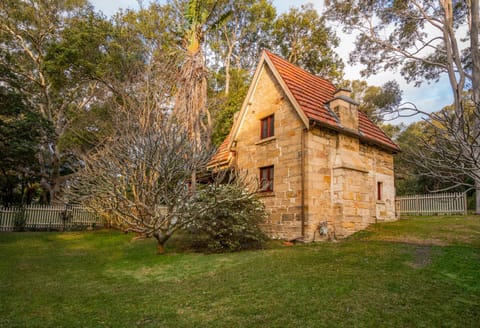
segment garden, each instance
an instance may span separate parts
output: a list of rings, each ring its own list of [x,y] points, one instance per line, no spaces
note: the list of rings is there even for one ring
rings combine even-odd
[[[12,232],[0,234],[0,327],[267,327],[422,326],[477,327],[480,320],[480,222],[479,216],[450,216],[446,217],[415,217],[388,223],[379,223],[342,241],[286,246],[280,242],[271,241],[261,250],[216,254],[205,254],[191,250],[181,234],[173,236],[166,246],[166,255],[158,256],[155,252],[155,240],[139,239],[130,234],[107,230],[72,232]]]

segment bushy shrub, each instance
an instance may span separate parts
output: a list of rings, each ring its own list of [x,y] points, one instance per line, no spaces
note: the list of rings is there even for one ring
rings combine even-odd
[[[254,193],[247,191],[245,187],[237,183],[230,183],[226,184],[213,184],[205,186],[199,193],[199,197],[198,201],[202,204],[202,208],[208,208],[198,219],[187,228],[192,237],[193,245],[196,249],[205,250],[211,252],[225,252],[261,248],[267,239],[266,235],[262,231],[258,226],[266,217],[266,213],[263,205],[258,199]]]
[[[474,192],[472,194],[468,196],[467,201],[467,209],[474,212],[475,211],[476,203],[476,196]]]
[[[14,222],[14,231],[20,232],[21,231],[25,231],[26,217],[25,212],[25,208],[22,207],[15,215]]]

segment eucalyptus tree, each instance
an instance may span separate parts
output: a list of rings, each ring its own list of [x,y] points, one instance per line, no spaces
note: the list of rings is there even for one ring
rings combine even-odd
[[[333,49],[339,45],[339,40],[335,33],[331,28],[327,26],[325,18],[316,11],[311,3],[299,7],[297,8],[292,7],[288,12],[281,15],[276,19],[273,34],[272,42],[273,50],[278,53],[292,63],[301,67],[313,73],[334,81],[341,81],[343,74],[343,69],[344,65],[341,59]]]
[[[385,118],[384,114],[389,112],[400,104],[402,100],[402,95],[403,93],[399,85],[396,81],[389,81],[380,86],[369,85],[365,80],[344,80],[341,84],[342,86],[352,90],[352,97],[360,104],[359,109],[365,113],[371,120],[377,124],[382,124]]]
[[[219,66],[219,71],[224,77],[216,88],[220,89],[226,95],[230,94],[231,87],[232,71],[234,70],[234,78],[242,76],[241,72],[249,72],[253,70],[257,62],[262,49],[269,46],[273,27],[273,23],[276,17],[276,11],[270,0],[242,0],[240,1],[227,1],[223,3],[224,11],[230,13],[221,23],[217,28],[207,35],[207,46],[212,53]],[[238,91],[234,89],[233,92]]]
[[[58,194],[71,164],[70,155],[59,147],[59,143],[71,123],[72,114],[80,110],[87,108],[99,90],[98,82],[88,75],[95,69],[95,61],[89,65],[71,65],[73,58],[77,61],[96,59],[101,52],[94,45],[83,47],[88,43],[83,41],[82,47],[75,48],[71,46],[67,49],[61,46],[69,44],[63,40],[68,37],[70,27],[81,19],[90,20],[88,24],[84,24],[85,29],[78,30],[86,41],[91,41],[99,35],[92,36],[88,31],[97,28],[96,31],[101,31],[105,26],[102,18],[95,15],[87,2],[82,0],[62,1],[40,1],[9,0],[0,2],[0,63],[12,73],[2,76],[2,83],[22,95],[27,107],[33,112],[37,114],[53,128],[54,133],[44,140],[36,153],[41,185],[46,194],[48,201],[54,200]],[[77,35],[77,41],[82,38]]]
[[[429,125],[437,131],[437,145],[442,146],[435,149],[435,156],[418,153],[419,163],[425,166],[432,175],[442,171],[447,166],[453,166],[459,170],[458,179],[455,183],[449,178],[453,188],[464,182],[463,176],[467,175],[472,180],[471,187],[476,189],[476,212],[480,214],[480,87],[479,0],[460,1],[444,0],[412,0],[376,1],[358,0],[354,1],[336,0],[328,0],[327,5],[327,15],[330,19],[342,23],[345,31],[358,33],[354,51],[350,55],[350,63],[360,63],[366,65],[362,73],[366,76],[374,74],[382,70],[399,70],[407,81],[419,86],[425,82],[437,81],[444,76],[448,78],[453,97],[453,113],[439,112],[431,113],[431,109],[418,108],[413,104],[400,107],[423,115]],[[474,104],[471,112],[466,105],[469,100]]]
[[[29,203],[31,198],[27,190],[38,181],[39,165],[36,155],[42,144],[49,139],[53,131],[49,123],[38,113],[29,108],[23,95],[13,88],[4,85],[0,85],[0,155],[0,199],[0,203],[5,206],[21,203]],[[10,75],[3,66],[0,70],[0,76]]]

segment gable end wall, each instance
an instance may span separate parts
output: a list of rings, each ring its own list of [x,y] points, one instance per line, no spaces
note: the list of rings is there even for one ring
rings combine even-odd
[[[291,104],[288,100],[286,95],[268,67],[264,66],[261,71],[257,82],[255,91],[248,100],[247,107],[236,137],[236,165],[239,169],[247,171],[250,177],[259,180],[259,168],[274,165],[274,181],[273,192],[259,193],[269,213],[269,217],[262,227],[265,232],[272,237],[289,239],[301,237],[301,141],[304,124]],[[267,141],[260,140],[260,120],[274,113],[275,136]]]

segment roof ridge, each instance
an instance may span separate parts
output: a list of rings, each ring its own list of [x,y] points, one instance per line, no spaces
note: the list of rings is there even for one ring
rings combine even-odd
[[[279,60],[287,66],[289,66],[293,68],[298,71],[299,70],[305,74],[311,77],[320,81],[321,82],[325,82],[336,89],[335,85],[329,80],[314,74],[301,67],[296,65],[281,57],[275,54],[269,50],[268,49],[264,49],[264,51],[270,58],[274,58]]]

